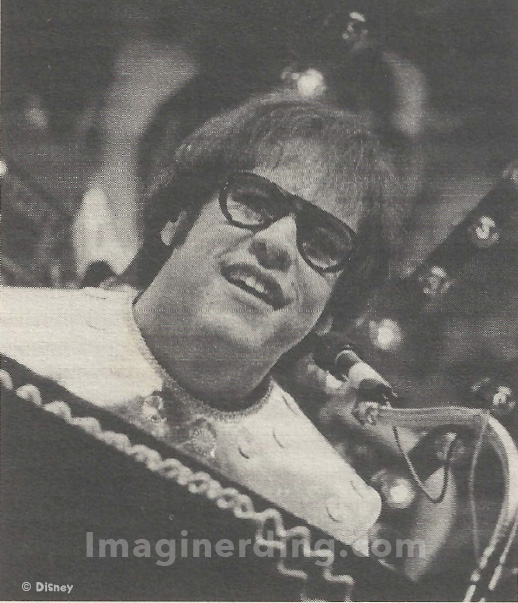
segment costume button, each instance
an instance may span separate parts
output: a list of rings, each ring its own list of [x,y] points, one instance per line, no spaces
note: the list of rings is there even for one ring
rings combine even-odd
[[[106,299],[109,295],[109,291],[95,287],[87,287],[81,290],[86,295],[90,297],[101,299]]]
[[[216,432],[212,424],[204,419],[197,419],[190,428],[190,442],[195,452],[204,457],[214,457],[216,448]]]
[[[338,523],[342,523],[351,516],[350,509],[349,511],[348,506],[342,498],[338,496],[333,496],[326,501],[326,509],[329,516],[332,520]]]
[[[277,443],[281,448],[285,448],[289,447],[290,443],[290,434],[286,428],[287,427],[282,427],[278,425],[275,425],[272,430],[273,437]]]
[[[142,406],[142,415],[145,419],[157,424],[166,422],[165,411],[165,406],[163,398],[158,393],[154,393],[144,398]]]
[[[352,487],[356,493],[363,497],[363,496],[367,495],[370,490],[369,486],[358,476],[354,476],[351,480],[351,483]]]
[[[246,458],[249,459],[256,454],[257,454],[258,450],[254,435],[246,428],[242,428],[239,433],[238,438],[238,449],[241,455]]]
[[[300,415],[301,413],[300,409],[296,403],[290,398],[286,397],[284,397],[284,401],[287,406],[290,410],[292,412],[297,415]]]
[[[88,327],[92,328],[99,331],[103,331],[104,327],[102,321],[102,317],[94,315],[93,315],[86,319],[86,323]]]

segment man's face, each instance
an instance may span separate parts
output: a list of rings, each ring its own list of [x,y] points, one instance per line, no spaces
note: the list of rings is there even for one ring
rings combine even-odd
[[[340,273],[320,273],[310,266],[301,255],[296,242],[297,228],[294,216],[288,215],[260,230],[251,230],[231,225],[221,212],[217,192],[206,205],[182,244],[176,248],[146,293],[155,297],[157,311],[163,316],[169,317],[171,330],[181,327],[183,333],[207,336],[207,346],[214,345],[214,337],[247,355],[248,360],[274,365],[279,357],[294,346],[318,324]],[[326,188],[318,162],[312,161],[310,156],[300,157],[294,145],[293,157],[284,161],[282,167],[256,168],[254,172],[333,215],[355,230],[359,217],[337,200],[336,194]]]

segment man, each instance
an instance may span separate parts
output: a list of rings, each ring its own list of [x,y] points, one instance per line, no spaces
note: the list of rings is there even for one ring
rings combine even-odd
[[[275,96],[256,99],[203,125],[177,150],[168,173],[158,174],[151,189],[151,209],[144,246],[124,277],[140,291],[136,299],[124,292],[95,289],[68,291],[17,289],[3,290],[2,353],[34,372],[54,381],[82,399],[116,413],[213,469],[348,545],[364,535],[379,515],[380,499],[336,453],[291,398],[273,380],[270,374],[280,358],[302,343],[354,318],[369,291],[386,274],[395,213],[389,202],[390,166],[376,139],[353,116],[323,104],[296,98]]]

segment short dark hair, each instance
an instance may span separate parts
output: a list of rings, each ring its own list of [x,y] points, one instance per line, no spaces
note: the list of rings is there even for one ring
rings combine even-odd
[[[143,289],[152,281],[171,253],[171,248],[164,249],[159,234],[167,221],[175,219],[183,209],[189,214],[188,224],[178,236],[177,245],[198,216],[202,206],[212,197],[225,175],[240,170],[251,170],[257,167],[275,167],[283,164],[285,145],[298,140],[302,146],[313,145],[320,149],[320,166],[325,176],[323,187],[338,192],[344,203],[359,208],[358,250],[337,284],[328,305],[337,326],[341,328],[358,315],[374,287],[380,284],[390,271],[390,259],[395,240],[399,213],[394,202],[392,161],[377,139],[357,115],[315,100],[309,100],[283,93],[253,98],[239,107],[208,120],[185,140],[175,152],[167,166],[151,177],[145,188],[148,208],[144,221],[144,245],[125,275],[135,288]]]

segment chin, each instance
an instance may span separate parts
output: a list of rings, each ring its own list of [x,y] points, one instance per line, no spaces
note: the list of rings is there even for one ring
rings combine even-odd
[[[269,348],[274,335],[273,325],[266,324],[264,318],[247,312],[233,312],[228,309],[221,309],[217,310],[214,308],[200,313],[198,325],[202,328],[207,338],[208,345],[213,346],[214,342],[219,340],[230,348],[239,350],[242,354],[251,354],[256,355],[259,351],[262,357]]]

